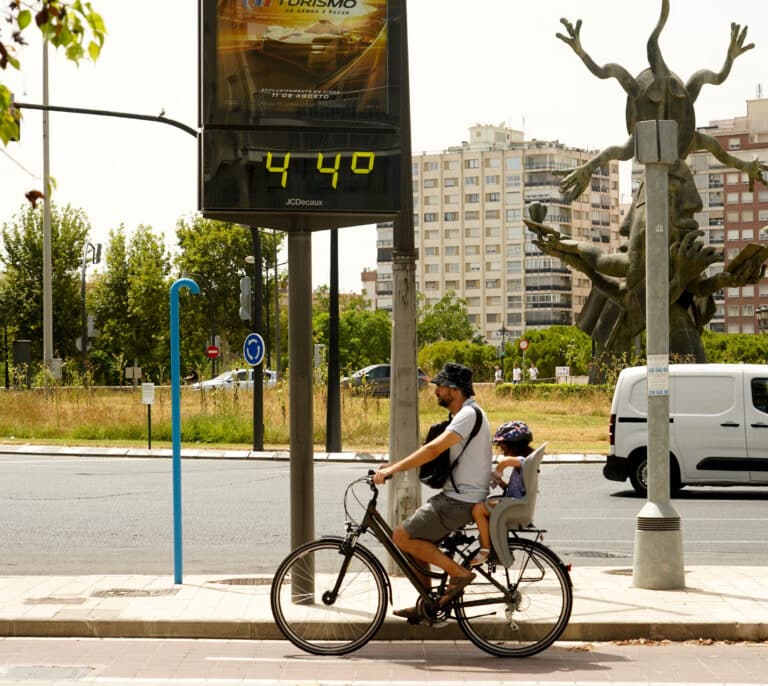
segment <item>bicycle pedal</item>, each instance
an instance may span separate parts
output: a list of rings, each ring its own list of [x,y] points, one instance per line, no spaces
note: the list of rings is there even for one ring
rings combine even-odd
[[[447,626],[448,625],[448,621],[444,619],[440,619],[442,620],[437,620],[429,623],[432,628],[441,629]]]

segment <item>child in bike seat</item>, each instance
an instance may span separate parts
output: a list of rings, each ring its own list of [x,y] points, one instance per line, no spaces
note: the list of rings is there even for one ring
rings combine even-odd
[[[503,454],[491,475],[491,485],[503,488],[503,494],[489,497],[485,502],[476,503],[472,509],[472,515],[478,529],[481,548],[470,562],[470,566],[476,566],[485,563],[491,552],[491,545],[489,521],[492,508],[498,504],[500,497],[522,498],[525,494],[522,467],[526,459],[534,450],[530,444],[533,438],[530,428],[523,421],[511,421],[500,425],[494,436],[493,441]],[[510,467],[512,468],[508,483],[502,477],[504,470]]]

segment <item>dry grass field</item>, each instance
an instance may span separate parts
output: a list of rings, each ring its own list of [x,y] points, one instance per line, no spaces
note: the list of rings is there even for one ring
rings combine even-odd
[[[0,441],[74,445],[147,446],[147,406],[142,404],[141,390],[66,388],[60,390],[0,391]],[[522,419],[532,427],[535,443],[549,440],[549,453],[588,452],[607,452],[610,397],[605,393],[569,397],[516,399],[498,395],[492,385],[477,385],[477,400],[488,414],[492,427],[510,419]],[[252,397],[250,393],[231,391],[197,392],[182,388],[182,443],[186,446],[197,444],[213,447],[247,448],[252,445]],[[341,400],[342,449],[387,452],[390,399],[366,397],[343,391]],[[264,441],[266,450],[289,446],[288,422],[289,404],[287,385],[264,391]],[[171,438],[171,404],[169,388],[157,388],[151,411],[153,447],[169,447]],[[437,406],[430,386],[420,393],[420,435],[424,435],[429,425],[446,417],[445,410]],[[325,447],[326,394],[323,388],[315,391],[313,437],[319,451]]]

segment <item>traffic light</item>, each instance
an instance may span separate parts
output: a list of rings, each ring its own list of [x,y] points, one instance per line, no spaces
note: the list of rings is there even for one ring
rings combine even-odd
[[[240,306],[239,315],[241,320],[248,321],[251,319],[251,277],[246,275],[240,278]]]

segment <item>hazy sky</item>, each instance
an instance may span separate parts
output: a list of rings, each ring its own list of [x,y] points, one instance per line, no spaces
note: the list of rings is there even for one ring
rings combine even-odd
[[[624,93],[615,80],[602,81],[591,75],[571,50],[555,37],[561,17],[583,19],[582,44],[598,64],[616,61],[635,75],[647,67],[646,41],[658,18],[661,0],[542,0],[536,3],[508,0],[408,0],[413,152],[438,151],[466,139],[469,125],[501,123],[525,131],[528,138],[553,139],[578,147],[598,148],[625,142]],[[179,130],[156,123],[52,113],[50,134],[51,172],[56,182],[55,201],[84,209],[92,223],[91,241],[106,242],[109,229],[124,224],[129,232],[142,223],[166,233],[171,247],[176,220],[197,211],[197,147],[194,138]],[[105,20],[109,33],[100,61],[75,67],[52,49],[49,54],[50,104],[159,115],[197,126],[197,0],[91,0]],[[748,41],[757,47],[737,59],[729,79],[721,86],[704,86],[696,106],[698,124],[746,114],[746,100],[756,97],[760,83],[768,97],[768,33],[768,6],[756,0],[733,0],[727,3],[703,3],[692,0],[672,0],[670,17],[660,42],[667,65],[684,80],[700,68],[719,69],[725,56],[732,21],[749,25]],[[21,142],[0,150],[0,224],[9,220],[22,207],[24,191],[42,186],[42,113],[26,109]],[[340,230],[340,286],[343,291],[359,291],[359,272],[376,266],[375,228],[368,226]],[[23,73],[2,72],[20,102],[42,103],[41,47],[37,41],[22,52]],[[328,283],[328,232],[319,232],[313,238],[313,284]]]

